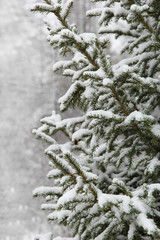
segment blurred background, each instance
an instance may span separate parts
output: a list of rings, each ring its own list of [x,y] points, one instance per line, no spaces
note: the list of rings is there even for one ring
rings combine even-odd
[[[41,16],[30,12],[29,6],[35,0],[16,0],[12,1],[0,0],[0,240],[30,240],[34,239],[35,234],[45,233],[49,231],[53,232],[55,236],[65,236],[69,235],[66,229],[60,227],[54,223],[47,223],[46,214],[40,210],[41,200],[32,198],[32,193],[33,189],[39,186],[47,184],[46,175],[49,169],[47,157],[43,154],[45,147],[44,143],[35,139],[31,129],[39,127],[39,120],[45,116],[50,115],[53,109],[58,109],[57,99],[63,95],[69,83],[69,79],[64,79],[61,75],[53,73],[52,69],[53,63],[57,61],[57,55],[48,44],[46,40],[47,34]],[[95,31],[95,24],[91,21],[87,20],[85,16],[85,11],[90,8],[90,0],[76,0],[77,2],[71,17],[73,21],[78,23],[80,32],[91,31]]]

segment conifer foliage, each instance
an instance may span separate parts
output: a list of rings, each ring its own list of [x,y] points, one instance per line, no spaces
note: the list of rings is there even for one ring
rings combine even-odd
[[[59,21],[59,25],[54,27],[48,24],[49,35],[48,39],[51,45],[58,50],[60,55],[64,55],[64,60],[57,62],[54,66],[54,71],[62,70],[63,75],[72,78],[70,87],[63,97],[59,98],[60,110],[65,111],[70,108],[81,110],[79,116],[63,119],[53,111],[52,115],[41,120],[42,126],[33,132],[38,136],[50,144],[44,152],[49,156],[51,169],[47,177],[54,180],[53,187],[40,187],[34,190],[34,196],[44,196],[47,202],[42,205],[42,209],[49,210],[48,220],[55,220],[73,230],[73,239],[86,240],[160,240],[160,116],[159,112],[160,102],[159,74],[160,70],[160,2],[156,0],[93,0],[95,8],[87,11],[87,17],[97,17],[100,31],[96,34],[92,33],[79,33],[76,25],[68,21],[74,0],[46,0],[42,3],[36,3],[32,10],[44,13],[54,14]],[[126,37],[122,52],[126,53],[124,58],[116,64],[112,64],[111,59],[107,52],[110,43],[108,39],[109,34],[114,34],[116,38]],[[54,138],[54,133],[63,132],[66,137],[64,143],[58,143]]]

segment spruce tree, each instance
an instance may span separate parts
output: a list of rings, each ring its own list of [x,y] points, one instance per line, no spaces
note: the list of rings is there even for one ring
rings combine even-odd
[[[49,35],[48,39],[51,45],[58,50],[60,55],[64,55],[64,60],[54,64],[54,71],[63,70],[63,75],[71,78],[71,84],[64,96],[59,99],[60,108],[62,112],[72,108],[81,110],[77,116],[64,119],[53,111],[52,115],[41,120],[42,126],[34,131],[35,135],[50,144],[44,152],[49,156],[51,169],[48,174],[48,178],[53,180],[53,187],[40,187],[34,190],[33,195],[45,197],[46,203],[42,205],[42,209],[49,210],[48,220],[55,220],[73,230],[73,239],[86,240],[160,240],[160,116],[159,112],[160,102],[159,74],[160,66],[160,1],[154,0],[93,0],[95,8],[87,11],[87,17],[97,17],[100,31],[96,34],[92,33],[79,33],[77,26],[69,21],[69,17],[73,4],[73,0],[46,0],[42,3],[36,3],[32,10],[38,12],[54,14],[59,21],[59,25],[54,27],[48,24]],[[117,38],[125,37],[126,40],[122,51],[125,57],[117,63],[112,64],[111,59],[107,53],[110,43],[108,38],[111,33]],[[64,142],[57,142],[54,135],[62,131],[66,138]]]

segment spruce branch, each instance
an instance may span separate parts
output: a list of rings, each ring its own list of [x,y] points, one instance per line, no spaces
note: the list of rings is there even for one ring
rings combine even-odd
[[[86,50],[86,49],[81,47],[80,44],[78,44],[74,38],[72,40],[78,51],[80,51],[93,66],[95,69],[95,71],[99,69],[99,66],[94,59],[92,59]],[[64,20],[59,9],[58,10],[52,11],[55,15],[64,28],[69,30],[69,31],[73,32],[72,28],[71,28],[65,18]],[[127,117],[131,111],[128,111],[126,107],[124,105],[120,99],[120,97],[116,91],[113,87],[109,87],[115,98],[119,104],[122,110]],[[140,130],[136,124],[131,124],[133,127],[140,135],[143,139],[146,139],[146,144],[149,140],[149,145],[156,150],[160,148],[157,148],[158,145],[159,147],[160,146],[160,142],[157,142],[157,140],[156,141],[157,143],[157,146],[155,146],[151,143],[151,140],[145,137]],[[96,43],[97,47],[98,48],[100,52],[100,56],[103,57],[104,54],[103,53],[100,48],[100,45],[97,39]],[[133,3],[133,1],[131,0],[130,1],[131,6]],[[105,71],[107,75],[109,74],[107,69],[106,71]],[[35,9],[38,11],[40,11],[40,9]],[[152,140],[152,137],[151,138]]]
[[[89,184],[89,188],[95,197],[96,198],[97,198],[97,194],[95,190],[89,183],[83,171],[78,162],[77,162],[75,158],[73,160],[73,157],[69,154],[71,153],[66,153],[65,155],[66,159],[70,162],[71,166],[72,164],[73,166],[77,172],[77,175],[81,176],[83,180],[86,184]]]
[[[71,176],[71,180],[72,178],[73,182],[76,182],[76,177],[73,176],[75,175],[71,173],[68,167],[65,166],[64,168],[64,164],[57,160],[56,156],[50,151],[46,151],[47,152],[45,152],[47,156],[48,154],[49,159],[65,174],[63,175]]]
[[[66,93],[59,101],[61,111],[77,106],[85,111],[83,118],[61,120],[60,116],[53,114],[51,118],[46,118],[42,120],[43,127],[36,134],[46,140],[51,144],[45,152],[51,160],[53,169],[48,176],[56,181],[62,189],[44,189],[41,195],[51,194],[59,197],[55,199],[49,195],[47,199],[57,203],[43,208],[54,211],[47,218],[51,220],[58,219],[59,223],[73,227],[75,236],[82,240],[136,239],[159,239],[160,234],[159,227],[160,211],[158,202],[160,189],[159,178],[160,167],[159,155],[159,137],[160,131],[157,118],[152,114],[158,104],[158,88],[156,79],[151,78],[146,69],[150,63],[153,73],[155,64],[154,60],[158,47],[148,41],[151,33],[144,24],[148,24],[143,12],[149,6],[141,6],[142,1],[136,1],[135,6],[129,9],[134,0],[94,0],[94,2],[106,2],[107,11],[98,9],[93,11],[93,16],[97,13],[101,17],[100,24],[106,27],[111,19],[118,21],[121,17],[130,24],[131,33],[138,32],[136,37],[131,36],[131,42],[126,44],[126,51],[133,55],[129,58],[125,59],[114,65],[111,64],[110,57],[106,55],[106,36],[101,38],[91,33],[78,34],[78,30],[67,22],[69,8],[63,9],[61,3],[65,2],[57,0],[54,8],[54,1],[46,0],[46,4],[52,5],[54,9],[49,8],[59,21],[61,26],[60,30],[50,31],[50,43],[59,49],[60,54],[71,52],[74,56],[71,60],[58,63],[54,66],[54,70],[64,69],[63,74],[72,77],[72,84]],[[61,130],[67,133],[68,137],[63,144],[54,142],[50,136]],[[138,16],[144,15],[144,23],[140,22],[137,16],[136,20],[136,7]],[[120,12],[114,9],[114,5],[123,6]],[[72,1],[68,0],[66,6],[71,7]],[[120,34],[127,36],[122,30]],[[141,35],[140,28],[144,31]],[[118,35],[117,28],[115,32]]]
[[[140,14],[136,12],[136,15],[139,21],[140,22],[141,22],[144,27],[153,35],[153,31],[149,25],[143,18]],[[156,35],[155,37],[158,42],[160,42],[160,38]],[[134,4],[133,0],[129,0],[130,5],[133,5]]]

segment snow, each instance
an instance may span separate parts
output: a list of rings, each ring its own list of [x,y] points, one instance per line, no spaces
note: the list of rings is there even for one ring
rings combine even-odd
[[[54,139],[51,137],[42,132],[43,129],[44,131],[44,128],[41,128],[40,126],[40,128],[36,130],[35,128],[32,132],[33,133],[37,135],[37,136],[43,139],[49,143],[54,144],[56,143]]]
[[[149,208],[145,203],[140,197],[136,196],[136,191],[135,194],[134,192],[132,197],[125,195],[108,194],[102,193],[99,189],[98,192],[98,203],[101,208],[105,206],[106,204],[110,203],[114,205],[118,204],[120,207],[118,208],[120,211],[121,212],[129,213],[132,207],[138,211],[139,212],[145,214],[147,214],[149,210]],[[154,185],[149,187],[150,191],[150,196],[155,189],[156,189],[160,190],[160,184],[152,184]],[[116,209],[115,212],[117,211]],[[117,183],[117,180],[116,181]]]
[[[153,220],[148,218],[147,217],[144,213],[140,213],[137,218],[137,224],[142,227],[149,233],[147,234],[151,234],[157,230],[157,229],[155,225]]]
[[[104,78],[103,83],[104,86],[112,85],[113,84],[113,80],[112,80],[108,78]]]
[[[73,62],[80,63],[78,62],[83,61],[84,63],[85,57],[84,59],[84,55],[79,52],[76,52],[74,55],[74,57],[72,59]]]
[[[51,42],[50,43],[54,44],[52,43],[58,43],[58,42],[60,39],[60,35],[56,34],[57,35],[49,36],[48,35],[47,40]],[[54,68],[53,69],[54,71]]]
[[[147,120],[154,120],[154,117],[150,115],[143,114],[143,113],[139,111],[135,111],[131,113],[126,117],[125,122],[126,124],[130,124],[130,122],[133,122],[131,121],[135,120],[139,122]]]
[[[112,34],[115,30],[115,32],[117,31],[121,31],[126,34],[130,31],[129,25],[125,23],[125,22],[120,19],[119,20],[119,21],[115,23],[111,23],[108,27],[107,25],[107,28],[103,26],[101,28],[100,26],[99,33],[111,32]],[[117,43],[119,47],[121,45],[121,41],[118,41],[118,43],[115,39],[114,44],[117,45]],[[110,36],[109,37],[110,39]],[[116,49],[116,46],[115,47]]]
[[[113,72],[115,72],[115,77],[116,77],[124,73],[126,73],[132,70],[132,68],[125,63],[125,60],[123,60],[121,61],[117,64],[113,66]]]
[[[140,63],[141,62],[142,62],[146,60],[147,59],[151,59],[157,57],[156,55],[155,57],[155,53],[151,52],[144,52],[143,54],[139,54],[139,56],[137,56]]]
[[[91,131],[87,129],[79,129],[78,131],[74,132],[74,134],[72,136],[72,141],[81,139],[82,138],[84,137],[82,136],[87,136],[91,134]]]
[[[89,43],[93,42],[93,40],[94,42],[97,37],[96,34],[92,33],[82,33],[81,35],[80,33],[80,37],[85,41],[83,42]]]
[[[112,111],[108,110],[109,111],[100,110],[96,110],[94,111],[90,111],[87,113],[87,117],[91,118],[95,118],[98,117],[99,118],[103,117],[107,119],[112,119],[116,118],[119,119],[120,117],[121,116],[112,113]]]
[[[47,154],[49,152],[54,151],[52,152],[56,151],[60,151],[61,148],[60,147],[58,144],[51,144],[50,146],[46,148],[44,152]],[[51,165],[52,167],[55,165]],[[52,164],[52,163],[51,162],[51,164]]]
[[[59,42],[60,44],[62,42],[63,43],[65,38],[67,37],[67,38],[71,39],[75,39],[76,42],[82,44],[83,44],[83,40],[80,36],[80,35],[75,34],[71,31],[68,29],[64,29],[62,30],[61,31],[61,38]]]
[[[120,151],[120,153],[119,157],[120,161],[122,161],[120,160],[126,156],[127,157],[129,152],[130,152],[132,148],[131,147],[127,147],[123,149]]]
[[[79,69],[81,70],[77,71],[79,70],[75,71],[73,78],[73,80],[77,80],[78,78],[78,81],[81,76],[82,75],[83,75],[87,72],[85,71],[90,71],[92,69],[92,65],[88,64],[85,68]],[[82,80],[81,82],[78,82],[82,84]]]
[[[68,217],[71,213],[71,211],[69,210],[63,210],[59,211],[54,211],[54,212],[49,214],[48,216],[48,220],[58,220],[59,222],[63,220],[64,218]]]
[[[72,0],[67,0],[66,2],[62,3],[63,5],[62,12],[62,16],[65,17],[66,15],[67,10],[68,12],[68,7],[72,5],[74,1]],[[54,0],[52,0],[52,1],[53,1]]]
[[[102,143],[104,144],[99,145],[94,153],[97,157],[98,156],[102,154],[102,153],[106,151],[107,144],[106,143]]]
[[[84,72],[84,76],[90,76],[94,78],[101,79],[105,78],[106,74],[103,70],[104,69],[100,68],[96,71],[86,71]]]
[[[94,15],[99,16],[101,14],[102,10],[102,8],[97,8],[89,10],[86,12],[87,17],[88,16],[93,16]]]
[[[55,126],[56,123],[61,121],[61,117],[58,113],[57,115],[55,111],[52,111],[52,115],[48,117],[43,118],[42,120],[41,118],[41,123],[46,123],[46,124]]]
[[[60,174],[62,172],[58,169],[54,169],[50,171],[49,172],[47,175],[48,178],[52,178]]]
[[[87,86],[83,94],[83,96],[84,96],[89,99],[90,98],[92,97],[95,92],[95,91],[92,87],[88,86]]]
[[[99,179],[97,175],[90,172],[86,172],[85,175],[86,173],[86,180],[88,181],[92,180],[93,181],[94,180],[98,180]]]
[[[57,207],[57,205],[56,204],[52,204],[46,203],[48,204],[42,204],[41,207],[42,210],[52,210],[52,211],[56,209]]]
[[[77,84],[79,84],[78,80],[77,82],[76,80],[75,83],[73,83],[65,94],[65,95],[58,99],[60,100],[58,101],[60,105],[60,109],[62,112],[65,108],[65,101],[66,103],[68,98],[69,99],[72,94],[76,91],[77,91]]]
[[[156,184],[152,184],[148,185],[148,197],[151,198],[152,198],[152,196],[155,190],[158,190],[156,191],[160,192],[160,183],[154,183]]]
[[[66,63],[68,61],[59,61],[55,63],[54,63],[53,67],[53,71],[56,71],[62,68],[63,68],[63,67]]]
[[[58,0],[56,4],[55,0],[51,0],[51,3],[53,7],[54,5],[54,9],[60,8],[61,6],[62,5],[58,3]]]
[[[63,71],[63,75],[66,76],[73,76],[75,72],[75,71],[71,69],[67,69]]]
[[[160,162],[157,157],[156,157],[152,159],[149,164],[147,168],[147,170],[149,173],[153,173],[156,169],[156,167],[160,166]]]
[[[151,131],[152,131],[155,136],[160,137],[160,125],[158,124],[154,124],[152,127]]]
[[[157,84],[159,83],[159,80],[154,78],[148,77],[144,78],[136,75],[137,74],[133,73],[131,74],[133,78],[137,79],[138,76],[138,80],[141,82],[141,83],[145,85],[146,83],[147,85],[150,84],[148,85]]]
[[[85,117],[86,116],[81,116],[79,117],[67,118],[61,121],[56,123],[57,128],[62,128],[66,126],[68,127],[66,128],[69,128],[73,125],[75,125],[84,121]]]
[[[154,67],[158,65],[158,59],[154,59],[150,60],[149,68],[148,72],[149,76],[151,76],[153,71]],[[158,79],[157,78],[157,80],[158,80]]]
[[[143,6],[139,6],[136,4],[132,4],[131,9],[130,7],[131,11],[139,12],[143,12],[149,9],[149,8],[148,4],[144,4]]]
[[[135,50],[134,55],[137,55],[144,52],[147,52],[147,49],[152,45],[152,41],[148,41],[138,46],[137,50]]]
[[[127,9],[126,11],[122,6],[121,8],[121,3],[115,2],[114,6],[113,6],[112,10],[115,16],[118,15],[127,15],[128,13]]]
[[[128,236],[128,240],[132,240],[133,239],[136,228],[135,223],[131,223],[129,227]]]
[[[128,213],[130,209],[130,205],[129,207],[130,201],[130,197],[122,195],[108,194],[102,193],[99,189],[98,192],[98,203],[101,208],[105,206],[106,204],[110,203],[114,205],[120,203],[121,201],[121,211],[124,212]]]
[[[112,7],[107,7],[101,8],[101,16],[99,18],[99,24],[102,25],[103,23],[104,21],[105,23],[106,18],[105,20],[106,14],[113,14],[115,17],[120,15],[127,16],[127,12],[128,14],[127,10],[126,10],[123,8],[122,8],[120,3],[115,2],[114,6]]]
[[[49,195],[54,194],[54,195],[57,194],[55,195],[59,194],[58,195],[62,193],[62,188],[60,187],[50,187],[43,186],[36,188],[33,192],[33,196]]]
[[[77,195],[77,193],[75,189],[76,188],[72,189],[63,194],[63,196],[59,198],[57,204],[59,205],[57,206],[63,205],[69,201],[74,199]]]
[[[130,203],[134,208],[140,212],[142,212],[146,214],[147,214],[147,210],[148,210],[147,206],[144,202],[140,197],[134,196],[133,198],[132,196]]]

